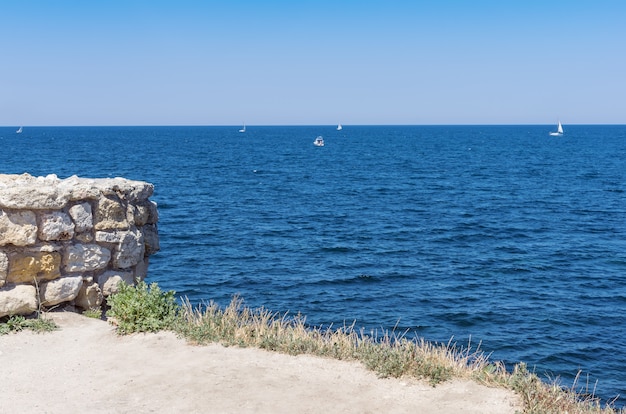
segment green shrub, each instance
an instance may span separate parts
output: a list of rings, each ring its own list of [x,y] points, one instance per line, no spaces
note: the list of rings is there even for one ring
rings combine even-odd
[[[155,282],[149,286],[144,282],[139,282],[136,286],[121,284],[119,291],[109,297],[107,303],[110,307],[107,315],[115,319],[117,323],[117,333],[126,334],[136,332],[155,332],[161,330],[172,329],[177,316],[179,306],[175,303],[175,291],[163,292]]]
[[[23,316],[18,315],[14,315],[7,318],[5,322],[0,322],[0,335],[4,335],[13,332],[18,332],[25,329],[29,329],[37,333],[48,332],[52,331],[58,328],[54,321],[41,317],[41,315],[34,319],[29,319]]]

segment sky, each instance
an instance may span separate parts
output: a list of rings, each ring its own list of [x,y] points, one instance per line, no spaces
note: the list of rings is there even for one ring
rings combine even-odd
[[[0,126],[147,125],[316,125],[556,124],[559,119],[565,124],[626,124],[626,0],[526,0],[522,1],[490,0],[364,0],[162,1],[116,0],[98,1],[70,0],[0,0]]]

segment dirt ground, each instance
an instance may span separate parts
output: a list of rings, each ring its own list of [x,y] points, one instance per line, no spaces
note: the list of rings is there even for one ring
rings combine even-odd
[[[28,332],[0,336],[0,413],[319,413],[461,413],[500,414],[522,412],[517,397],[511,391],[483,386],[470,381],[454,381],[445,383],[434,388],[423,382],[399,379],[381,379],[358,363],[341,361],[309,356],[292,356],[255,349],[229,348],[220,345],[191,346],[171,333],[145,334],[118,336],[109,323],[68,312],[50,313],[61,329],[43,334]]]

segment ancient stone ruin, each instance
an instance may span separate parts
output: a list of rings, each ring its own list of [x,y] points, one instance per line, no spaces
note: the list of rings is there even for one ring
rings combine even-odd
[[[82,309],[98,308],[109,294],[115,293],[121,281],[131,284],[146,277],[149,256],[159,250],[157,226],[158,217],[156,203],[149,200],[154,188],[152,184],[120,178],[88,179],[74,176],[61,180],[55,175],[36,177],[29,175],[0,175],[0,317],[8,315],[29,315],[38,310],[69,302]]]

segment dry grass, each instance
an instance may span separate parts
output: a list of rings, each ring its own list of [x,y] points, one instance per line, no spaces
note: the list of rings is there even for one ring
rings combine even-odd
[[[323,329],[307,327],[304,316],[274,313],[262,308],[253,310],[243,306],[243,301],[236,296],[224,310],[212,302],[194,308],[188,300],[184,301],[175,330],[194,344],[203,344],[215,342],[228,346],[255,347],[294,355],[307,354],[344,360],[358,360],[382,377],[411,377],[427,380],[433,385],[454,378],[471,379],[486,385],[510,389],[520,396],[524,405],[524,413],[534,414],[561,413],[579,414],[599,413],[604,414],[625,413],[615,409],[609,404],[603,407],[598,399],[573,387],[565,390],[557,381],[543,382],[536,374],[529,372],[525,364],[521,363],[515,366],[512,372],[507,372],[503,363],[491,361],[480,349],[480,344],[473,350],[471,344],[462,348],[450,342],[446,344],[432,344],[420,338],[410,340],[393,331],[370,335],[355,331],[354,325]]]
[[[519,395],[524,405],[524,413],[533,414],[563,413],[576,414],[598,413],[603,414],[626,413],[613,407],[610,403],[603,406],[588,387],[578,387],[576,382],[569,390],[560,386],[557,380],[543,381],[523,363],[518,363],[510,373],[501,362],[492,362],[480,349],[480,343],[474,350],[470,344],[466,347],[460,347],[450,341],[446,344],[433,344],[419,338],[408,340],[405,336],[394,331],[368,335],[354,329],[354,325],[323,329],[307,327],[305,316],[299,315],[278,314],[262,308],[253,310],[244,306],[240,297],[234,297],[229,306],[223,309],[213,302],[195,307],[187,300],[175,311],[176,317],[168,327],[195,344],[220,343],[226,346],[255,347],[294,355],[307,354],[338,359],[359,361],[382,377],[410,377],[427,380],[433,385],[454,378],[470,379],[486,385],[507,388]],[[134,297],[126,299],[132,302],[138,300]]]

